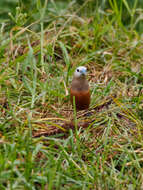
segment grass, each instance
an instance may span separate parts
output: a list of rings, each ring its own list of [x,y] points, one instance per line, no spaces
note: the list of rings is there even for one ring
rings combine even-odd
[[[11,28],[7,27],[7,23],[1,24],[0,37],[1,42],[0,51],[0,126],[0,189],[42,190],[51,189],[142,189],[143,185],[142,164],[143,166],[143,140],[142,136],[143,118],[143,105],[142,84],[143,78],[142,74],[143,68],[143,47],[142,36],[136,27],[142,15],[142,8],[138,13],[137,5],[141,2],[136,0],[132,7],[126,0],[120,2],[120,7],[117,1],[102,1],[102,3],[95,6],[93,1],[85,1],[84,3],[71,1],[69,3],[45,0],[43,5],[38,1],[37,8],[37,12],[32,12],[33,18],[28,19],[25,13],[21,7],[17,9],[16,15],[12,14],[12,20],[9,21]],[[89,110],[78,112],[71,106],[68,91],[74,69],[80,65],[85,65],[88,69],[88,79],[90,84],[91,94],[91,104]],[[126,9],[126,14],[130,13],[130,18],[128,22],[124,23],[122,14]],[[106,10],[104,6],[106,2],[109,6]],[[19,17],[23,13],[23,20]]]

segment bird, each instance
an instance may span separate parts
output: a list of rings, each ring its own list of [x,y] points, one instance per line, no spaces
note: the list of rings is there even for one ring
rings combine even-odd
[[[74,75],[71,83],[70,90],[70,99],[73,106],[73,97],[75,97],[75,104],[77,112],[79,110],[81,110],[88,109],[90,104],[90,91],[88,82],[86,78],[87,70],[87,68],[83,66],[78,66],[80,67],[77,67],[74,73]]]

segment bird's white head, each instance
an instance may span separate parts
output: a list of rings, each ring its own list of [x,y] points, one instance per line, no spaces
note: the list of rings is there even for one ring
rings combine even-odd
[[[83,66],[78,66],[80,67],[77,67],[74,73],[74,77],[78,78],[81,77],[85,77],[85,76],[87,73],[87,68]]]

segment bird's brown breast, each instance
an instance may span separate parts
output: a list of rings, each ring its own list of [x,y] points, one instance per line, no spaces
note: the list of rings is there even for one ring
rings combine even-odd
[[[85,91],[80,91],[72,90],[72,87],[70,90],[70,98],[73,105],[73,98],[75,95],[75,101],[76,109],[79,110],[87,109],[89,108],[90,100],[90,93],[89,89]]]

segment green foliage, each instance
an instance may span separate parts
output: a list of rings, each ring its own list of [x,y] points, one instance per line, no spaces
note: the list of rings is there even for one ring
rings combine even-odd
[[[142,189],[142,155],[143,97],[142,93],[143,85],[143,61],[142,57],[143,53],[143,36],[139,34],[142,30],[142,20],[143,2],[140,0],[132,0],[70,1],[55,0],[47,1],[30,1],[26,0],[16,1],[5,1],[1,0],[0,5],[3,9],[0,14],[2,21],[0,28],[0,135],[0,189],[44,190],[51,189]],[[83,65],[87,67],[89,72],[87,77],[90,82],[91,94],[91,99],[90,110],[83,112],[76,112],[75,105],[72,109],[68,94],[69,87],[74,70],[78,65]]]
[[[124,24],[125,26],[134,27],[140,32],[142,31],[143,24],[142,23],[142,12],[143,4],[142,0],[117,0],[119,1],[113,0],[99,0],[95,1],[91,0],[84,7],[80,13],[86,15],[86,16],[91,14],[91,15],[95,14],[98,10],[97,9],[101,10],[102,13],[107,11],[110,16],[110,18],[117,20],[118,19],[120,20],[120,24]],[[40,0],[34,1],[35,0],[30,1],[24,0],[19,1],[15,0],[11,1],[7,1],[1,0],[0,5],[1,8],[2,6],[1,12],[0,10],[1,19],[8,19],[12,18],[13,21],[18,25],[23,23],[23,25],[26,21],[29,23],[36,20],[40,17],[39,13],[41,14],[43,11],[44,6],[44,2],[40,3],[42,2]],[[57,16],[61,16],[72,3],[71,1],[61,1],[57,0],[55,1],[48,1],[47,5],[48,9],[48,11],[46,11],[46,16],[50,18],[50,20],[56,17]],[[83,6],[86,1],[78,0],[74,1],[76,2],[72,1],[75,7]],[[8,12],[12,16],[8,17]]]

